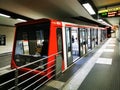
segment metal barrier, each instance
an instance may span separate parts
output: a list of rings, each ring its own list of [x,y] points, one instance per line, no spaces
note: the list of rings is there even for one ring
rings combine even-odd
[[[29,89],[35,90],[39,89],[39,88],[51,79],[55,77],[56,76],[61,73],[62,66],[61,65],[63,64],[60,64],[60,65],[58,68],[56,62],[60,62],[58,61],[62,62],[62,55],[61,53],[63,52],[59,52],[57,53],[56,53],[47,57],[43,58],[27,64],[20,67],[14,69],[9,72],[13,77],[8,80],[4,81],[5,82],[0,83],[0,90],[5,90],[3,89],[12,90],[31,90]],[[20,73],[20,70],[23,68],[27,67],[36,63],[38,63],[47,59],[52,58],[50,57],[54,57],[54,59],[49,61],[48,63],[45,63],[42,65],[28,71],[29,72]],[[52,63],[55,62],[53,65],[47,68],[36,74],[31,75],[29,78],[25,78],[27,75],[28,77],[30,73],[33,72],[41,67],[43,67],[49,64],[50,63]],[[52,71],[42,76],[38,76],[44,72],[45,72],[50,69],[51,69],[52,69]],[[51,74],[53,75],[48,78],[45,78],[49,75],[51,75]]]

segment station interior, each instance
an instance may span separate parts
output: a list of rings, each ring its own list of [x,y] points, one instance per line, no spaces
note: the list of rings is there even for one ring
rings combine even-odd
[[[30,90],[120,90],[120,69],[119,71],[120,65],[120,0],[46,0],[12,0],[0,0],[0,90],[27,90],[25,89],[18,88],[16,84],[14,85],[15,89],[8,89],[4,88],[5,81],[3,84],[3,79],[9,80],[8,79],[10,74],[13,70],[11,67],[11,63],[14,44],[16,29],[16,24],[23,22],[28,22],[33,20],[37,20],[43,18],[52,19],[60,21],[79,24],[85,26],[83,25],[90,26],[96,26],[104,28],[109,28],[110,30],[110,36],[109,36],[102,42],[97,46],[82,57],[78,58],[63,72],[58,76],[54,78],[49,80],[39,87],[40,88]],[[87,3],[93,8],[94,11],[95,12],[91,14],[83,5]],[[71,32],[74,37],[78,34],[74,31]],[[75,47],[79,46],[79,42],[78,44],[75,44]],[[17,82],[15,79],[15,83]],[[37,86],[39,86],[38,83]]]

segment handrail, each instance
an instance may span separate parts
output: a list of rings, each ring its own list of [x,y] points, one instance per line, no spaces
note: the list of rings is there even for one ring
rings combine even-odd
[[[56,66],[56,63],[55,63],[51,66],[43,70],[29,78],[28,78],[21,82],[18,82],[18,78],[19,79],[32,72],[35,70],[41,68],[39,66],[34,68],[35,69],[31,69],[31,70],[20,75],[18,73],[19,70],[26,67],[30,65],[32,65],[36,63],[40,62],[54,56],[55,58],[48,62],[49,63],[44,63],[44,64],[40,66],[44,66],[51,63],[56,61],[56,57],[60,55],[62,52],[61,50],[60,52],[56,53],[41,59],[39,59],[35,61],[24,65],[16,68],[12,70],[11,71],[11,72],[15,72],[15,75],[18,75],[13,78],[0,84],[0,87],[4,86],[11,83],[11,82],[15,81],[15,85],[10,87],[8,90],[13,90],[13,89],[17,90],[19,87],[21,85],[34,78],[44,72]],[[56,71],[55,67],[52,71],[43,76],[39,78],[37,78],[39,79],[33,82],[27,86],[22,89],[25,90],[38,82],[49,75],[50,75],[54,72]],[[38,88],[51,79],[51,78],[56,77],[54,76],[59,73],[57,73],[55,74],[55,72],[51,77],[47,79],[43,82],[41,83],[39,87],[37,86],[36,89],[38,87]]]

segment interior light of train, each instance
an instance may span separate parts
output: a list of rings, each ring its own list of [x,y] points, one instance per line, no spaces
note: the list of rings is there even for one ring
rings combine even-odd
[[[92,7],[89,3],[85,3],[84,5],[83,3],[83,7],[92,15],[96,14]]]
[[[10,17],[11,16],[0,13],[0,17],[1,16],[5,17],[10,18]]]

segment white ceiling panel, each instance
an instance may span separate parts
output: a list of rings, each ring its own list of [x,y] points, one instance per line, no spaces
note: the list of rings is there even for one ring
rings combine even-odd
[[[78,1],[79,0],[0,0],[0,8],[3,9],[10,11],[14,13],[18,14],[31,18],[35,19],[44,18],[50,18],[63,20],[67,18],[72,17],[82,16],[88,18],[92,20],[94,20],[89,14],[81,5]],[[96,5],[97,5],[96,7],[102,6],[104,4],[106,5],[110,3],[110,4],[115,2],[111,2],[114,0],[107,0],[109,1],[103,0],[93,0]],[[114,18],[116,19],[111,19],[110,21],[114,24],[115,24],[119,22],[118,20],[120,19],[116,18],[118,19]],[[0,20],[3,20],[2,23],[5,21],[6,25],[7,23],[7,21],[5,20],[9,20],[9,19],[4,20],[2,19]],[[118,2],[120,1],[120,0],[115,0]],[[16,22],[11,22],[12,24]],[[10,21],[8,21],[9,24]],[[110,19],[106,19],[108,20]],[[0,22],[1,24],[1,21]]]

